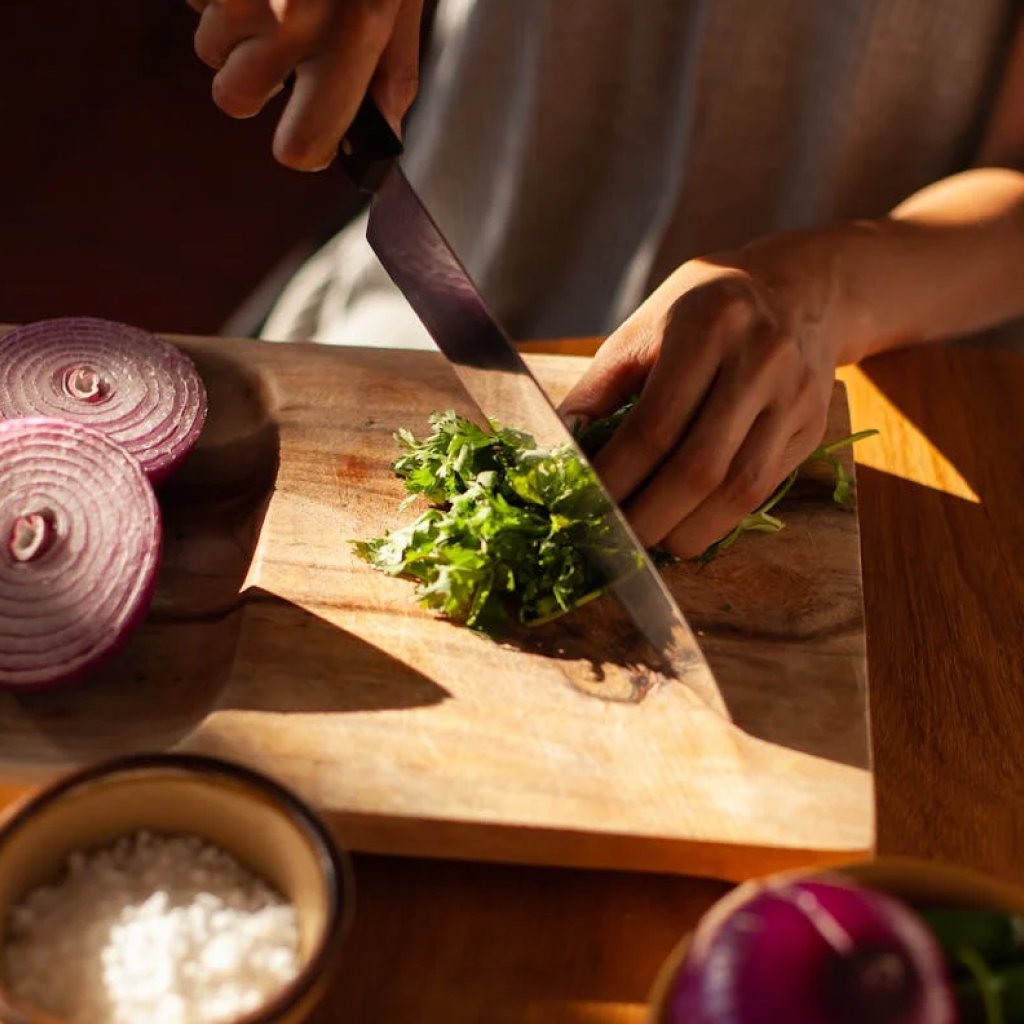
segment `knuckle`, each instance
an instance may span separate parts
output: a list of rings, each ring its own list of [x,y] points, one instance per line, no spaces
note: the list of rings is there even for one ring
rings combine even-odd
[[[795,374],[801,376],[807,367],[800,361],[800,352],[795,338],[787,332],[771,330],[765,332],[754,350],[755,372],[764,375],[773,375],[784,373],[791,377]]]
[[[670,304],[666,313],[666,327],[676,324],[691,324],[695,319],[707,326],[740,327],[748,326],[756,316],[757,304],[751,290],[745,281],[730,276],[707,281],[685,291]]]
[[[209,68],[216,71],[221,69],[226,62],[226,58],[203,42],[197,38],[194,47],[194,51],[199,60]]]
[[[214,78],[212,86],[213,99],[216,105],[227,115],[234,118],[246,118],[257,114],[262,106],[262,102],[241,90],[231,82],[219,76]]]
[[[820,390],[817,385],[816,377],[809,364],[801,363],[794,373],[794,385],[797,396],[801,399],[820,399]]]
[[[719,320],[725,324],[740,329],[748,329],[758,323],[769,320],[767,307],[756,282],[745,273],[735,272],[717,278],[708,284],[714,300]]]
[[[745,283],[732,279],[722,279],[715,297],[716,313],[715,319],[721,327],[730,332],[743,332],[748,330],[758,322],[762,315],[759,305],[752,291]]]
[[[700,300],[691,291],[674,298],[664,311],[652,335],[657,334],[664,339],[666,344],[671,345],[679,338],[685,338],[687,329],[695,320],[701,318]]]
[[[794,467],[807,458],[822,441],[826,431],[828,410],[827,405],[822,408],[820,415],[816,413],[811,416],[803,416],[796,424],[785,448],[785,462]]]
[[[675,326],[693,326],[695,322],[706,331],[711,332],[727,345],[734,339],[745,337],[757,329],[770,334],[776,324],[769,309],[752,282],[743,275],[731,274],[701,284],[683,293],[667,309],[665,319],[665,331],[671,330]]]
[[[280,38],[292,46],[308,44],[326,33],[331,20],[331,5],[317,0],[271,0],[271,8]]]
[[[693,487],[704,495],[712,493],[722,485],[727,475],[728,467],[724,460],[716,453],[699,453],[689,464],[686,469],[686,478]]]
[[[760,464],[751,464],[740,467],[732,476],[728,485],[730,503],[746,514],[759,506],[772,491],[773,486],[769,481],[769,475]]]
[[[637,442],[637,447],[644,451],[663,454],[669,451],[677,440],[676,429],[669,417],[642,411],[638,408],[634,413],[631,428]]]
[[[830,397],[829,389],[821,387],[812,369],[804,364],[797,372],[795,386],[795,395],[794,406],[803,410],[805,418],[812,430],[824,430],[827,419]]]
[[[203,64],[215,70],[220,70],[226,62],[229,50],[227,46],[220,40],[216,38],[210,32],[197,31],[194,37],[193,48],[196,55]]]
[[[269,6],[275,18],[282,24],[292,20],[300,21],[312,17],[316,11],[324,6],[320,0],[269,0]]]
[[[329,151],[320,143],[311,137],[296,133],[292,133],[288,135],[276,137],[273,144],[274,157],[282,165],[291,169],[301,171],[319,171],[328,166],[334,158],[334,150]]]

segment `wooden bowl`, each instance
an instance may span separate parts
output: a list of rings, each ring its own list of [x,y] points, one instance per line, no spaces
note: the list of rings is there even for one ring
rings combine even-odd
[[[279,995],[253,1013],[237,1018],[238,1024],[293,1024],[307,1016],[325,993],[337,966],[342,940],[350,925],[353,911],[353,882],[349,859],[336,848],[326,828],[313,813],[291,793],[259,773],[225,761],[188,754],[133,755],[97,764],[65,777],[14,805],[0,824],[0,945],[2,949],[8,909],[32,888],[57,878],[71,853],[105,845],[140,830],[197,836],[233,855],[246,868],[270,883],[298,908],[301,968],[297,976]],[[53,1018],[15,1001],[0,976],[0,1024],[57,1024]]]
[[[1024,914],[1024,891],[1005,884],[974,871],[952,865],[905,857],[883,857],[876,860],[816,872],[800,871],[785,872],[772,877],[780,882],[800,878],[823,878],[840,876],[900,899],[909,904],[922,907],[941,905],[956,908],[988,909]],[[670,987],[685,959],[693,937],[692,932],[685,935],[662,964],[649,997],[646,1024],[665,1024],[666,1003]],[[743,884],[731,891],[714,904],[701,921],[710,923],[729,914],[747,898],[751,889],[764,883],[764,878]]]

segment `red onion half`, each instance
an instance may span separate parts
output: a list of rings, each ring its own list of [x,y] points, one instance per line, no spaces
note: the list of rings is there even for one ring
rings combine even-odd
[[[205,387],[192,361],[179,349],[144,330],[111,321],[92,318],[62,318],[25,324],[0,339],[0,419],[39,416],[71,419],[99,429],[135,456],[154,485],[167,477],[194,446],[205,422],[207,403]]]
[[[749,896],[725,915],[709,915],[696,932],[690,949],[668,992],[663,1024],[952,1024],[957,1020],[956,1004],[940,947],[924,923],[909,907],[880,893],[835,880],[804,880],[773,886],[751,887]]]
[[[154,491],[136,459],[102,433],[74,422],[49,418],[24,418],[0,423],[0,688],[39,689],[79,680],[117,651],[144,617],[154,592],[161,543],[160,515]]]

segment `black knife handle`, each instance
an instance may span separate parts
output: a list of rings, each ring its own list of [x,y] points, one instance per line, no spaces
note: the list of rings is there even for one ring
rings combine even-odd
[[[376,191],[390,167],[403,151],[403,145],[368,95],[363,101],[347,133],[343,138],[339,147],[338,160],[348,176],[361,191],[371,193]]]

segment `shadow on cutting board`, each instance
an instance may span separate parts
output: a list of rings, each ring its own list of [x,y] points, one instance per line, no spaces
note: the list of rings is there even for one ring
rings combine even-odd
[[[439,704],[451,696],[446,689],[411,666],[389,655],[386,651],[296,605],[258,587],[250,587],[244,595],[246,609],[241,638],[231,680],[218,705],[222,709],[290,714],[318,713],[335,714],[421,708]]]
[[[37,770],[143,750],[164,749],[187,739],[212,711],[224,709],[278,713],[343,713],[429,706],[448,696],[440,686],[370,644],[280,599],[247,591],[241,603],[224,615],[191,621],[147,622],[116,659],[94,677],[74,689],[25,695],[0,694],[0,761]],[[271,607],[275,626],[288,634],[294,656],[276,664],[261,660],[260,636],[268,633],[261,611]],[[354,663],[361,665],[359,686],[345,684]],[[236,646],[246,652],[245,660],[236,659]]]

